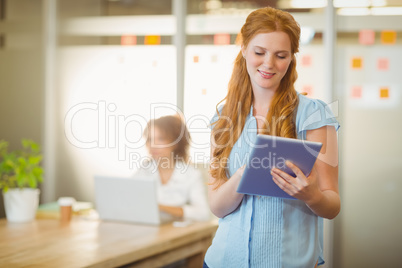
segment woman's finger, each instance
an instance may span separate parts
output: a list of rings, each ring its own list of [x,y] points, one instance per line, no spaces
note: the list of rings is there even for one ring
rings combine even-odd
[[[296,177],[301,178],[305,178],[305,176],[303,172],[294,164],[288,160],[285,163],[294,173],[296,176]]]
[[[281,177],[285,180],[290,183],[294,180],[294,177],[283,171],[277,168],[272,168],[271,171],[271,175],[274,174],[276,174]]]

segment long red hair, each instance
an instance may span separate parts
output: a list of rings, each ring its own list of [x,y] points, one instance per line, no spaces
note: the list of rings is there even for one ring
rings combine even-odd
[[[278,31],[286,33],[290,38],[292,59],[287,71],[280,84],[271,102],[269,111],[266,118],[266,122],[263,133],[276,136],[295,138],[297,137],[295,123],[295,119],[298,102],[297,92],[295,91],[294,84],[297,78],[295,53],[299,51],[300,28],[298,24],[289,13],[269,7],[254,10],[247,18],[245,23],[241,29],[241,44],[245,49],[250,41],[258,34]],[[254,98],[250,78],[247,71],[245,59],[240,51],[235,60],[234,66],[231,78],[228,85],[228,93],[224,100],[225,103],[220,113],[218,110],[219,102],[217,106],[217,112],[220,118],[213,124],[212,137],[211,141],[215,148],[213,152],[210,170],[211,176],[217,180],[217,187],[226,181],[228,177],[227,168],[227,161],[234,145],[239,138],[242,132]]]

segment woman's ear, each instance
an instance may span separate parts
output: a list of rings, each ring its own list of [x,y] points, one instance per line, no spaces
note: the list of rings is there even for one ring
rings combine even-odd
[[[244,59],[245,57],[246,52],[244,47],[242,44],[241,48],[241,52]]]

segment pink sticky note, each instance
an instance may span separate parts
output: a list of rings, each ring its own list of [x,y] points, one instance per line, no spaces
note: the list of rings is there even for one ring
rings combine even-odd
[[[229,45],[230,43],[230,35],[228,34],[215,34],[214,37],[214,45]]]
[[[378,70],[387,71],[389,68],[389,62],[388,58],[379,58],[377,62],[377,64]]]
[[[313,93],[313,87],[310,85],[304,85],[302,88],[302,92],[308,93],[306,94],[309,96],[311,96]]]
[[[125,35],[121,36],[121,45],[124,46],[136,45],[137,43],[137,37],[134,35]]]
[[[359,43],[363,45],[370,45],[374,44],[375,40],[375,32],[372,30],[361,30],[359,33]]]
[[[351,93],[352,94],[350,94],[352,98],[356,99],[360,99],[362,96],[362,87],[360,86],[354,86],[353,88],[352,86]]]
[[[312,62],[311,56],[309,55],[303,55],[301,59],[301,62],[302,66],[307,67],[311,66]]]

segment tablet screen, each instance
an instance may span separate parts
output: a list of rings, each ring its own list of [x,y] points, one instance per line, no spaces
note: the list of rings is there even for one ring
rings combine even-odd
[[[273,180],[271,174],[271,168],[276,167],[294,176],[296,175],[284,164],[288,160],[298,166],[305,175],[309,175],[319,153],[323,143],[294,139],[258,134],[251,152],[247,160],[247,164],[244,172],[238,187],[237,192],[245,194],[277,197],[295,199],[279,188]]]

